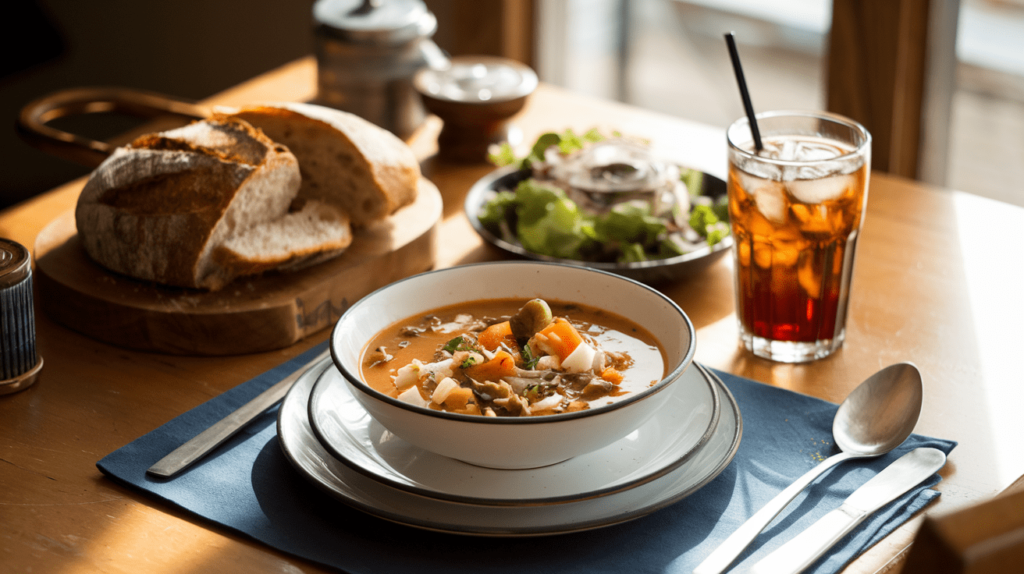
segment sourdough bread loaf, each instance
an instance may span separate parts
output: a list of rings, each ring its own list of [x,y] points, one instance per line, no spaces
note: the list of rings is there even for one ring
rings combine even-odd
[[[414,201],[420,175],[419,165],[410,147],[391,133],[353,114],[317,105],[297,103],[283,103],[243,108],[234,111],[233,115],[246,121],[261,130],[274,141],[285,145],[297,157],[302,175],[299,197],[333,204],[348,213],[353,226],[363,227],[381,219]]]
[[[301,184],[299,169],[294,154],[237,118],[216,117],[174,130],[144,136],[117,150],[93,172],[82,192],[76,208],[76,223],[82,244],[93,259],[109,269],[136,278],[169,285],[216,290],[247,270],[244,266],[227,266],[213,257],[217,249],[235,235],[285,216]]]
[[[88,254],[101,265],[128,276],[174,286],[218,290],[238,276],[298,268],[328,259],[342,253],[352,241],[351,226],[368,226],[414,201],[420,178],[419,166],[410,148],[394,135],[352,114],[310,104],[275,104],[232,110],[175,130],[141,137],[115,153],[93,172],[79,199],[75,215],[79,235]]]

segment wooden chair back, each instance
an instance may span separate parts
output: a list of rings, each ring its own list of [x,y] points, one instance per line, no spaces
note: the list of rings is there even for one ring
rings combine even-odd
[[[1016,489],[987,501],[947,515],[938,517],[926,517],[907,556],[901,574],[1018,574],[1024,570],[1024,487],[1024,481]]]

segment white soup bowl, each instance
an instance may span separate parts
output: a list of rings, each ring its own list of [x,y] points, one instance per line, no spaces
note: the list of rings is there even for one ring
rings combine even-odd
[[[602,448],[628,435],[650,418],[665,403],[668,388],[678,380],[692,361],[695,351],[695,331],[691,321],[679,306],[655,289],[621,276],[582,267],[539,262],[501,262],[461,266],[424,273],[387,285],[353,304],[336,323],[330,343],[333,360],[358,401],[374,419],[393,434],[420,448],[468,463],[491,468],[518,469],[542,467]],[[578,412],[526,417],[490,417],[443,412],[412,405],[375,391],[361,380],[360,360],[364,349],[379,332],[397,322],[445,306],[480,300],[505,298],[542,299],[583,304],[613,312],[647,329],[658,341],[666,359],[666,376],[655,384],[618,401]]]

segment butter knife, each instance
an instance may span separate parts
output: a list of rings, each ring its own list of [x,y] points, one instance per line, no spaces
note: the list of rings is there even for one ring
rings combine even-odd
[[[799,573],[813,563],[832,546],[877,510],[907,492],[937,471],[945,464],[946,455],[937,449],[922,447],[905,454],[868,481],[847,498],[841,506],[825,515],[812,525],[751,567],[750,574],[766,574]]]
[[[329,349],[319,354],[313,359],[244,405],[240,407],[201,433],[180,446],[149,468],[146,473],[160,477],[169,478],[186,468],[226,441],[262,413],[283,399],[296,380],[306,371],[329,356]]]

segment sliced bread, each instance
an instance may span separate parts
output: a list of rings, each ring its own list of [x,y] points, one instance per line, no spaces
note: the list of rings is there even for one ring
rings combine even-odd
[[[117,150],[92,173],[76,205],[76,223],[82,244],[93,259],[109,269],[136,278],[182,287],[218,289],[238,274],[216,263],[211,256],[215,248],[239,231],[284,216],[298,190],[300,179],[298,164],[293,154],[244,122],[234,118],[221,117],[198,122],[175,130],[144,136]]]
[[[299,198],[318,200],[337,206],[349,214],[353,227],[362,227],[384,218],[414,201],[420,174],[419,165],[410,147],[391,133],[353,114],[313,104],[282,103],[243,108],[234,111],[233,115],[246,121],[263,131],[271,139],[288,147],[298,160],[302,176]]]
[[[222,267],[233,270],[240,275],[258,274],[273,269],[295,269],[331,258],[341,253],[353,241],[348,216],[336,207],[310,199],[301,209],[271,221],[256,225],[232,236],[215,250],[214,258]]]

